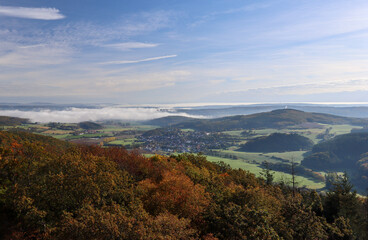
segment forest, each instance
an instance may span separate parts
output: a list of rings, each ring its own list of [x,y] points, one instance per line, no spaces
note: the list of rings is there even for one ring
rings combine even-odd
[[[290,134],[280,133],[273,133],[268,136],[264,136],[255,138],[240,146],[239,151],[254,152],[282,152],[293,151],[308,150],[313,146],[313,142],[309,139],[303,136],[294,133]]]
[[[230,168],[226,163],[210,163],[203,155],[183,154],[168,156],[157,155],[147,158],[134,151],[128,151],[120,147],[103,148],[99,146],[76,145],[49,137],[16,131],[10,132],[0,131],[0,233],[0,239],[203,239],[207,240],[226,239],[368,239],[368,200],[356,194],[347,174],[334,178],[328,191],[324,193],[293,187],[281,182],[277,183],[273,181],[273,172],[266,167],[259,178],[245,170]]]

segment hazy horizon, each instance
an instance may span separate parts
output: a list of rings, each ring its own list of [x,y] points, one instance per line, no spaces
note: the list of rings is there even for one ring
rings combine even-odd
[[[0,116],[6,116],[26,118],[33,122],[43,122],[41,123],[54,122],[73,123],[85,121],[119,120],[126,121],[142,121],[171,116],[178,116],[196,118],[213,118],[237,115],[244,115],[270,111],[278,109],[294,109],[304,111],[326,113],[350,117],[361,117],[368,118],[368,103],[236,103],[232,104],[228,103],[209,103],[175,104],[153,104],[131,105],[103,104],[43,104],[39,103],[31,104],[8,104],[0,103]]]

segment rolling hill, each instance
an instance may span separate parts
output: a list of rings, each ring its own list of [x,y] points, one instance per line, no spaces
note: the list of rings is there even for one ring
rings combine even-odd
[[[169,117],[164,117],[151,120],[143,122],[145,123],[143,124],[158,126],[162,127],[166,127],[182,123],[187,122],[192,122],[200,119],[193,118],[180,116],[167,116]]]
[[[0,117],[0,126],[14,126],[26,123],[27,123],[30,121],[27,119],[15,117],[1,116]]]
[[[311,168],[315,170],[340,170],[348,168],[355,168],[358,160],[360,159],[361,155],[368,152],[368,133],[351,133],[337,136],[330,140],[322,142],[313,146],[312,150],[309,154],[301,163],[305,166]]]
[[[364,126],[368,125],[368,120],[366,119],[344,117],[327,114],[305,112],[291,109],[281,109],[268,112],[252,114],[250,115],[242,115],[211,119],[188,119],[188,121],[183,121],[186,119],[180,118],[180,123],[170,125],[177,128],[189,128],[202,131],[223,131],[243,129],[252,129],[273,128],[280,129],[305,123],[339,124],[348,124],[360,126]],[[161,118],[159,122],[164,123],[165,118]]]
[[[308,150],[313,146],[313,142],[309,139],[300,135],[296,134],[275,133],[268,136],[259,137],[249,141],[240,147],[237,151],[254,152],[280,152],[293,151]]]
[[[362,190],[366,189],[368,186],[368,133],[351,133],[349,134],[339,135],[332,139],[315,145],[302,162],[303,166],[310,168],[315,171],[327,171],[332,172],[347,171],[352,177],[353,184]]]

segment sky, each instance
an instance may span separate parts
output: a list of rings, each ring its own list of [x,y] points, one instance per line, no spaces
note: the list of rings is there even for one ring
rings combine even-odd
[[[368,102],[368,1],[358,0],[214,0],[70,0],[0,0],[0,102],[98,103],[137,104],[152,104],[240,102]]]

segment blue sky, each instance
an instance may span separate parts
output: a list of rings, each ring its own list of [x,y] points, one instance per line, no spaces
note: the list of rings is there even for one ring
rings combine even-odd
[[[103,0],[42,0],[2,0],[0,4],[0,101],[7,102],[101,103],[140,104],[213,102],[368,102],[368,2],[359,0],[327,0],[323,1],[313,0],[297,1],[285,0],[259,1],[213,0],[153,0],[147,1]]]

